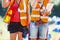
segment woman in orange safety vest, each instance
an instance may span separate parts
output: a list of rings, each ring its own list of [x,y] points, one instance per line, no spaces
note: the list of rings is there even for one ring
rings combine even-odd
[[[31,16],[30,29],[30,36],[31,40],[37,40],[37,32],[38,33],[39,33],[38,37],[39,35],[39,39],[38,40],[44,40],[48,37],[46,36],[48,29],[48,18],[52,9],[53,8],[52,3],[48,2],[51,0],[33,0],[35,1],[30,1],[31,3],[32,9]],[[52,6],[50,10],[48,7],[49,5],[49,7]]]
[[[18,40],[23,40],[23,38],[24,34],[23,36],[24,27],[27,27],[28,23],[28,10],[27,12],[28,8],[28,0],[2,0],[2,7],[5,8],[9,6],[9,7],[4,17],[4,20],[3,21],[7,23],[8,23],[8,30],[10,33],[10,40],[16,40],[16,37],[18,33]]]

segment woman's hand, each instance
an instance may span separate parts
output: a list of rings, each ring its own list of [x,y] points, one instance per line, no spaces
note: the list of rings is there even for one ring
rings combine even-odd
[[[9,6],[10,2],[9,0],[2,0],[2,7],[5,8]]]

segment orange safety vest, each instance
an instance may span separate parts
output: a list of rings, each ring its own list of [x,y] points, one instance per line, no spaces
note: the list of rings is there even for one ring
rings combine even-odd
[[[31,19],[31,21],[39,21],[40,19],[40,10],[41,6],[37,3],[35,8],[32,8]]]
[[[27,26],[28,24],[28,10],[27,12],[28,8],[28,0],[20,0],[19,6],[20,12],[20,22],[22,26]],[[12,11],[9,7],[8,9],[5,16],[3,21],[9,23],[11,19],[13,14],[13,9]],[[14,0],[12,1],[11,2],[10,6],[13,4]]]
[[[20,7],[20,19],[21,25],[26,26],[28,25],[28,9],[29,11],[28,4],[28,0],[20,0],[19,9]]]
[[[48,22],[48,20],[49,12],[47,11],[41,14],[41,21],[44,22]],[[43,5],[46,9],[47,3],[48,5],[49,0],[45,0],[43,1]]]

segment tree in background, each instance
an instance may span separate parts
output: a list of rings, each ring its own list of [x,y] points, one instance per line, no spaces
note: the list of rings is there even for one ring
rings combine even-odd
[[[0,16],[2,16],[3,17],[5,13],[7,8],[4,9],[3,7],[2,9],[1,0],[0,1]]]
[[[50,15],[51,17],[55,15],[56,16],[60,17],[60,3],[58,6],[54,5],[54,7],[52,11],[52,14]]]

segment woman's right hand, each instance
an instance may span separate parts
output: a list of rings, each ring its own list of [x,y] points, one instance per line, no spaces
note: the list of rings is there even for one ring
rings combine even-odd
[[[2,0],[2,7],[5,8],[9,6],[10,2],[9,0]]]

